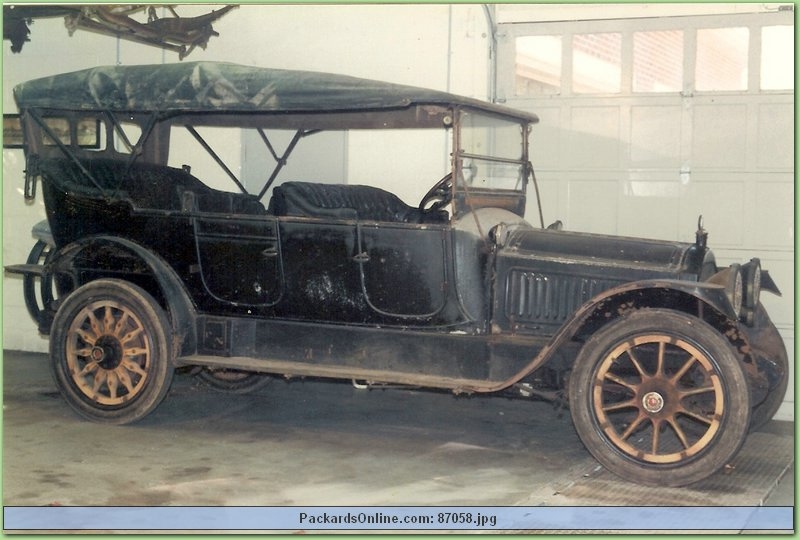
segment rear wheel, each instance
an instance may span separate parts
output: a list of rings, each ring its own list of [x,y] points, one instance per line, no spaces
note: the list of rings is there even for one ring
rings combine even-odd
[[[170,347],[170,326],[164,311],[148,293],[136,286],[122,280],[102,279],[84,285],[68,296],[56,314],[52,328],[50,346],[51,367],[57,386],[69,405],[84,417],[97,422],[123,424],[139,420],[153,410],[166,395],[173,376]]]
[[[215,390],[227,393],[244,394],[252,392],[262,388],[269,384],[273,378],[269,376],[253,372],[234,369],[220,368],[204,368],[195,376],[205,384]]]
[[[728,341],[705,322],[683,313],[666,310],[650,309],[636,312],[611,323],[587,341],[576,360],[569,384],[570,406],[577,431],[589,451],[608,469],[626,479],[653,485],[680,486],[701,480],[724,466],[738,451],[748,432],[750,408],[746,377]]]

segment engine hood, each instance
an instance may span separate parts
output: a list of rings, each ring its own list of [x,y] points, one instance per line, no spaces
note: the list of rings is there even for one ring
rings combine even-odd
[[[509,233],[501,254],[508,257],[532,258],[539,263],[575,264],[586,267],[608,268],[614,273],[625,273],[622,269],[628,269],[640,277],[668,277],[697,280],[704,263],[714,259],[705,247],[689,243],[560,231],[521,228]]]
[[[521,227],[509,232],[506,238],[495,236],[503,245],[496,251],[495,270],[494,313],[493,324],[497,331],[509,330],[535,334],[550,335],[563,325],[580,307],[605,291],[633,282],[646,283],[695,283],[716,271],[713,255],[705,246],[705,235],[698,235],[698,241],[693,244],[678,242],[537,229]]]

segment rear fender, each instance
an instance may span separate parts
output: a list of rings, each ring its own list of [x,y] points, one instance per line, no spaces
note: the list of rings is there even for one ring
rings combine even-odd
[[[72,290],[90,281],[101,278],[125,279],[144,287],[168,312],[175,338],[173,345],[175,357],[193,353],[196,347],[196,334],[195,327],[196,311],[187,292],[178,276],[166,261],[143,246],[127,239],[111,236],[95,236],[82,239],[60,249],[44,270],[53,276],[57,283],[69,284],[68,289]]]

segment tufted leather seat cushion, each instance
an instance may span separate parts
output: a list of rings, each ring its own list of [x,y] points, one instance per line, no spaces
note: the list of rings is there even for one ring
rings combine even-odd
[[[360,185],[325,184],[305,182],[286,182],[274,189],[268,211],[278,216],[286,216],[345,219],[354,219],[368,221],[380,221],[413,223],[430,222],[440,223],[448,220],[447,212],[424,213],[406,204],[395,195],[379,188]]]

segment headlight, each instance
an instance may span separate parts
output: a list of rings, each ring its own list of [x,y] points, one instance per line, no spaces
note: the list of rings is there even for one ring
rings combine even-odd
[[[728,270],[727,281],[725,287],[728,298],[737,317],[740,317],[742,312],[743,298],[744,293],[743,292],[743,276],[741,267],[739,264],[733,263]]]
[[[760,261],[758,258],[753,258],[749,262],[742,266],[743,282],[744,287],[743,294],[743,308],[741,316],[742,321],[749,325],[753,324],[755,316],[755,312],[759,303],[761,286],[761,274],[762,276]]]
[[[723,286],[727,298],[737,319],[741,319],[744,299],[744,279],[742,266],[735,263],[718,272],[708,279],[708,282]]]

